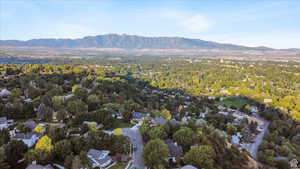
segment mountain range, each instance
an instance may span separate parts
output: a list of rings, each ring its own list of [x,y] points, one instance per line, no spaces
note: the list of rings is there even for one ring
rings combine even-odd
[[[264,47],[249,47],[237,45],[230,44],[220,43],[198,39],[192,39],[180,37],[149,37],[121,34],[123,35],[115,34],[107,34],[105,35],[91,36],[87,36],[82,38],[76,39],[34,39],[25,41],[15,40],[0,40],[0,46],[27,47],[39,47],[62,48],[109,48],[132,49],[208,49],[231,50],[256,50],[260,51],[271,50],[275,49]]]

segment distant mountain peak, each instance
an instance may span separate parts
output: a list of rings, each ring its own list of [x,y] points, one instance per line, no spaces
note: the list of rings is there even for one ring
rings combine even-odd
[[[234,50],[273,50],[272,48],[264,47],[265,46],[257,47],[249,47],[237,45],[220,43],[198,39],[193,39],[181,37],[149,37],[133,35],[123,34],[107,34],[103,35],[91,36],[86,36],[82,38],[76,39],[34,39],[26,41],[10,40],[0,40],[0,46],[16,46],[39,47],[62,48],[110,48],[133,49],[211,49]]]

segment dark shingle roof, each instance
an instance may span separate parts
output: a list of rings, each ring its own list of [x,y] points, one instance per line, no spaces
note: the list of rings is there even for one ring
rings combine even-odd
[[[168,140],[165,140],[165,142],[168,146],[171,158],[172,157],[179,157],[183,155],[183,151],[182,147],[178,145],[170,139],[166,139]]]
[[[110,152],[106,151],[98,150],[94,149],[90,149],[87,154],[87,155],[91,157],[101,165],[105,163],[110,160],[111,160],[111,157],[107,154]]]

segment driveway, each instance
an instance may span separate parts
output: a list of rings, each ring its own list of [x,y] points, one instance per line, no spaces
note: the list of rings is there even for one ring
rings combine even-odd
[[[265,120],[257,115],[253,116],[253,118],[255,118],[260,121],[262,122],[261,129],[260,133],[257,135],[256,136],[253,143],[249,144],[244,144],[242,147],[246,149],[251,155],[254,159],[257,159],[257,155],[258,149],[263,140],[264,136],[266,133],[268,129],[268,127],[270,123],[270,122]]]
[[[143,152],[144,148],[143,143],[142,136],[139,131],[138,128],[123,128],[123,135],[127,136],[129,137],[131,142],[134,147],[136,147],[136,151],[133,151],[133,167],[139,169],[144,169],[145,167],[143,156]]]

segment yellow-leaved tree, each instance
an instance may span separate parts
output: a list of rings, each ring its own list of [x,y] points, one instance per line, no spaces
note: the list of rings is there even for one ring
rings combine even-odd
[[[165,109],[162,110],[162,115],[165,119],[170,120],[172,117],[172,115],[169,110]]]
[[[118,136],[123,134],[123,130],[120,128],[118,128],[114,130],[114,135]]]
[[[41,134],[44,132],[44,127],[39,125],[35,127],[34,131]]]
[[[53,149],[52,141],[51,138],[48,137],[48,136],[44,136],[40,138],[35,147],[35,149],[41,150],[49,152]]]
[[[93,132],[94,132],[98,131],[97,127],[97,123],[96,122],[92,122],[88,124],[89,129]]]

